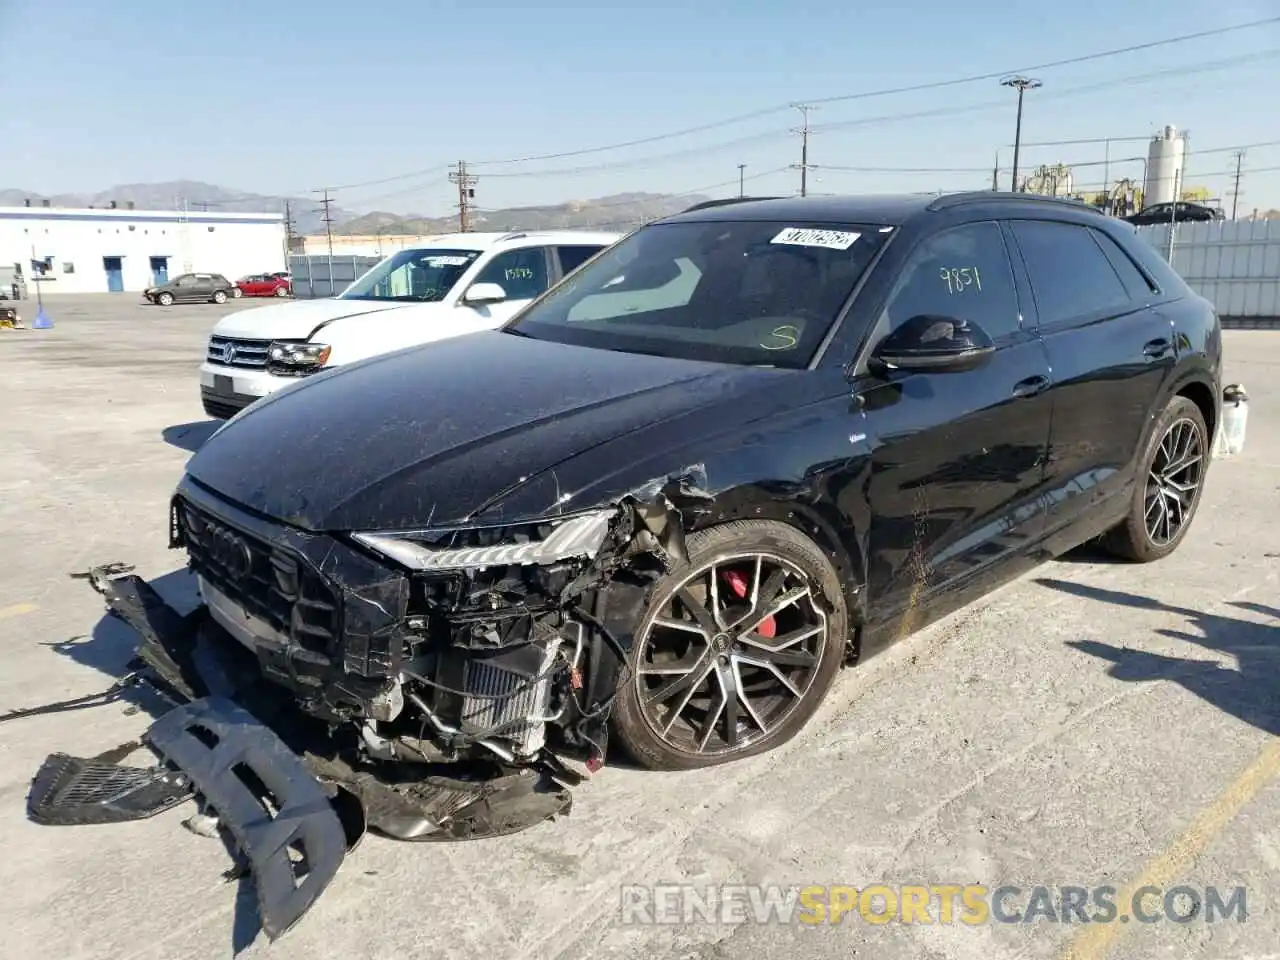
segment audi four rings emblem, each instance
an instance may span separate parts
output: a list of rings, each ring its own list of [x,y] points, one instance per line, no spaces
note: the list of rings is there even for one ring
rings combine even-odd
[[[222,351],[222,358],[224,363],[229,365],[234,362],[238,351],[233,343],[228,342],[223,344]]]
[[[219,526],[209,526],[207,538],[207,547],[211,558],[226,571],[227,575],[234,579],[240,579],[249,575],[252,569],[253,555],[247,542],[229,529]]]

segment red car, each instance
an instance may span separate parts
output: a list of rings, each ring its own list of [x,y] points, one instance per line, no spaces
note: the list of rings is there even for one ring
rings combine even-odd
[[[246,276],[236,281],[237,296],[267,296],[286,297],[291,294],[291,277],[287,274],[277,273]]]

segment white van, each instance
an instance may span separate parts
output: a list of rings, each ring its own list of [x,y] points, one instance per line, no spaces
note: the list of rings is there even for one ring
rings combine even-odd
[[[201,370],[201,393],[205,414],[216,419],[227,419],[259,398],[308,374],[393,350],[500,326],[531,300],[588,259],[620,239],[621,234],[577,231],[463,233],[433,238],[428,245],[401,250],[378,263],[335,298],[298,301],[251,308],[228,315],[215,326]]]

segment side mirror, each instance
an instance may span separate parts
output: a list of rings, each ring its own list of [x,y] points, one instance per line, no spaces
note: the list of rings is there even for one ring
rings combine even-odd
[[[872,364],[883,369],[894,369],[913,372],[955,372],[971,370],[984,364],[994,351],[992,339],[976,322],[938,315],[919,315],[909,319],[877,344],[871,355]]]
[[[462,297],[462,302],[468,305],[477,306],[503,302],[508,299],[508,295],[500,284],[489,282],[479,282],[469,287]]]

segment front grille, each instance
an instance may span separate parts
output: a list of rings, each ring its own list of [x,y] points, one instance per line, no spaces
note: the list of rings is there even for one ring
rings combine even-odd
[[[271,341],[267,340],[241,339],[215,335],[210,338],[207,350],[207,361],[213,364],[243,369],[261,369],[266,367],[268,351]]]
[[[192,568],[212,586],[251,615],[260,619],[307,650],[329,656],[336,652],[340,613],[338,599],[330,585],[291,554],[221,522],[187,502],[180,501],[178,518]]]

